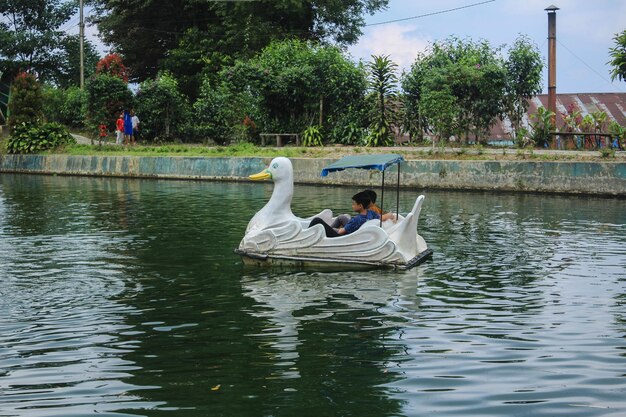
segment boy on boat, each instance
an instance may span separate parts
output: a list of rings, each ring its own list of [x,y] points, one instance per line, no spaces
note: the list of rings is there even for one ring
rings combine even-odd
[[[309,227],[311,227],[320,224],[325,228],[326,237],[336,237],[352,233],[359,229],[366,221],[374,219],[379,219],[380,217],[375,211],[366,209],[370,206],[371,202],[368,192],[359,192],[352,197],[352,208],[357,214],[350,219],[344,226],[337,229],[333,228],[321,219],[316,217],[310,222]]]

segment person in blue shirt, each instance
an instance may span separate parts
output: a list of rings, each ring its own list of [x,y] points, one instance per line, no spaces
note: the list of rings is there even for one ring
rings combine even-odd
[[[128,109],[127,109],[123,111],[124,131],[124,145],[133,144],[132,138],[133,136],[133,128],[132,117]]]
[[[352,209],[358,213],[349,220],[344,226],[337,229],[333,228],[321,219],[316,217],[310,222],[309,227],[319,224],[323,226],[325,230],[326,237],[336,237],[352,233],[359,229],[366,221],[380,218],[376,212],[367,209],[371,203],[369,195],[365,192],[359,192],[352,197]]]

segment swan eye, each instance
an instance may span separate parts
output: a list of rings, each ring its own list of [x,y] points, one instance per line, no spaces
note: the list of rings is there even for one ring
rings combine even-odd
[[[277,169],[279,167],[278,163],[274,163],[272,166],[273,169]]]

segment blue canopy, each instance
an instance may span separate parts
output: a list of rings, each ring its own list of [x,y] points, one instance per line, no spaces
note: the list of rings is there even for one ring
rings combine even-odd
[[[326,176],[331,172],[341,171],[350,168],[356,168],[360,169],[373,170],[373,169],[383,171],[388,167],[395,164],[405,161],[401,155],[391,154],[371,154],[369,155],[358,155],[346,156],[326,167],[322,170],[321,174],[322,178]]]

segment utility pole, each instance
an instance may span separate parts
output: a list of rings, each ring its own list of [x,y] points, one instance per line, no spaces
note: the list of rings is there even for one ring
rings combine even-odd
[[[551,120],[554,129],[556,122],[556,11],[560,9],[553,5],[552,5],[545,9],[548,13],[548,110],[554,113]]]
[[[84,30],[85,24],[84,26],[83,4],[83,0],[80,0],[79,9],[80,7],[79,15],[80,19],[79,28],[79,34],[80,56],[80,90],[84,89]]]

